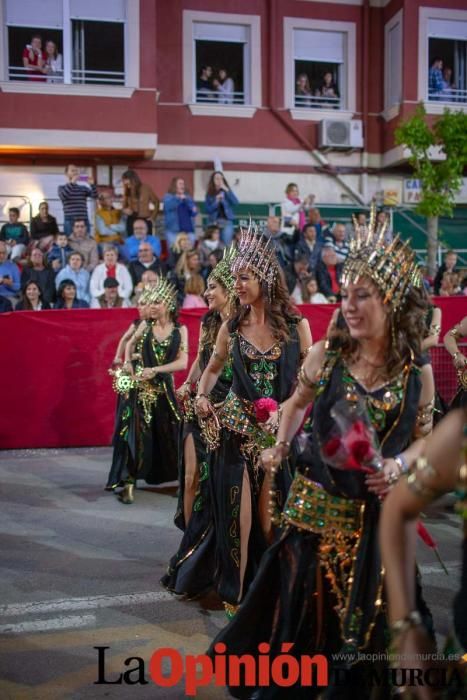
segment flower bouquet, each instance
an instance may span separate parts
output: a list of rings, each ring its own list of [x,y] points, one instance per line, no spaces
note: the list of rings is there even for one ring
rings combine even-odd
[[[275,436],[271,431],[270,427],[265,425],[274,412],[278,411],[279,406],[277,402],[273,399],[265,397],[255,400],[253,404],[256,420],[258,424],[258,433],[257,437],[258,445],[261,449],[274,446],[275,442]]]

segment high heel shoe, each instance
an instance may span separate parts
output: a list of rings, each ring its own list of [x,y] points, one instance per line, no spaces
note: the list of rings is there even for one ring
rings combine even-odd
[[[127,483],[118,497],[119,501],[124,504],[132,504],[134,501],[134,483]]]

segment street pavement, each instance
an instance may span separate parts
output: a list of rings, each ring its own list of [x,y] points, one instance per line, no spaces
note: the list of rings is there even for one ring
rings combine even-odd
[[[0,452],[0,700],[86,700],[106,698],[121,700],[178,700],[186,697],[183,682],[172,688],[158,688],[151,679],[148,664],[152,653],[160,647],[173,647],[183,655],[203,654],[218,630],[225,626],[226,618],[214,595],[200,602],[183,602],[172,597],[158,584],[170,557],[177,549],[181,535],[172,523],[177,500],[172,489],[138,488],[134,505],[121,505],[114,494],[103,491],[111,459],[110,448],[85,448],[61,450],[20,450]],[[441,643],[448,631],[452,598],[458,586],[460,570],[460,525],[452,510],[452,500],[448,496],[428,516],[425,522],[436,541],[450,575],[445,574],[431,551],[421,546],[418,558],[423,577],[423,590],[433,613]],[[136,665],[135,660],[125,667],[125,659],[136,656],[145,659],[147,684],[94,684],[98,679],[98,651],[93,647],[106,647],[105,680],[112,681]],[[199,690],[199,700],[220,700],[228,696],[224,690],[210,686]],[[137,680],[136,671],[129,679]]]

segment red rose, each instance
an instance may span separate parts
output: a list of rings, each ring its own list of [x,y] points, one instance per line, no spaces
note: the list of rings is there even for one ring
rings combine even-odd
[[[271,413],[275,412],[278,408],[278,403],[274,399],[268,398],[262,398],[253,402],[255,413],[256,420],[260,423],[266,422],[269,418]]]

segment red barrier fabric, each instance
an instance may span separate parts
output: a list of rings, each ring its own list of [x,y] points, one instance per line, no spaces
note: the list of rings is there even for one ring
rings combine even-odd
[[[136,316],[135,309],[113,309],[109,310],[56,310],[37,312],[15,312],[0,315],[0,359],[2,371],[2,414],[0,422],[0,449],[110,445],[113,428],[115,401],[108,369],[112,361],[119,338]],[[315,341],[323,337],[335,305],[305,305],[300,307],[303,314],[309,319]],[[443,312],[443,333],[467,314],[467,299],[455,297],[437,300]],[[203,310],[183,310],[179,321],[188,327],[190,365],[196,355],[198,343],[199,325]],[[181,383],[186,373],[177,373],[176,384]],[[452,384],[455,375],[450,371]]]

